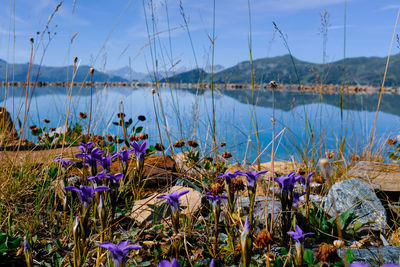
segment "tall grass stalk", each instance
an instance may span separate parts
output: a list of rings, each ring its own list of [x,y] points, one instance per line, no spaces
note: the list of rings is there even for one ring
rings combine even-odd
[[[212,47],[212,53],[211,74],[211,84],[212,104],[212,135],[214,148],[213,146],[215,162],[216,161],[218,161],[218,156],[217,158],[218,152],[218,148],[216,140],[216,112],[215,107],[214,86],[213,82],[214,74],[214,65],[215,37],[215,0],[213,0],[213,27],[211,43]]]
[[[66,117],[64,125],[63,142],[62,141],[61,156],[60,156],[62,159],[63,155],[64,149],[68,126],[68,120],[69,116],[73,90],[74,84],[75,75],[76,75],[78,67],[78,58],[76,57],[74,58],[74,62],[73,73],[72,78],[70,86],[70,92],[68,105]],[[60,160],[58,171],[58,176],[60,175],[61,167],[61,162]]]
[[[373,141],[375,133],[376,125],[377,120],[381,102],[382,96],[384,90],[384,86],[386,78],[388,68],[390,60],[391,53],[393,45],[395,39],[396,31],[400,14],[400,7],[397,14],[397,15],[395,24],[393,32],[392,39],[390,45],[385,68],[384,75],[380,89],[379,99],[378,101],[377,108],[374,121],[373,128],[371,134],[369,145],[368,147],[367,160],[371,159],[370,158],[372,146]]]
[[[23,135],[26,122],[27,118],[27,112],[28,104],[27,106],[28,97],[28,93],[30,86],[30,74],[32,65],[33,55],[33,51],[34,39],[32,38],[30,38],[31,48],[30,55],[30,59],[28,68],[28,72],[26,77],[24,85],[25,87],[25,105],[23,122],[21,132],[21,138],[19,142],[18,149],[19,150]]]
[[[255,82],[253,65],[252,52],[252,26],[251,13],[251,9],[250,0],[248,0],[248,5],[249,27],[249,32],[248,45],[250,61],[251,80],[252,94],[252,105],[253,109],[252,110],[250,109],[252,120],[252,122],[256,138],[257,151],[257,155],[260,155],[261,152],[259,136],[258,123],[256,114],[255,99]],[[257,166],[258,170],[261,170],[261,162],[260,157],[257,157]]]

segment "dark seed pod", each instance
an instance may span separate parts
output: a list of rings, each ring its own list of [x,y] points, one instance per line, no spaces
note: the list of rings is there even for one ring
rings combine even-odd
[[[186,143],[182,140],[177,140],[174,144],[173,146],[177,148],[183,147],[185,144]]]
[[[198,147],[198,143],[196,141],[192,140],[188,140],[188,144],[189,146],[194,148]]]
[[[155,148],[157,151],[164,151],[165,149],[163,145],[159,143],[156,143]]]

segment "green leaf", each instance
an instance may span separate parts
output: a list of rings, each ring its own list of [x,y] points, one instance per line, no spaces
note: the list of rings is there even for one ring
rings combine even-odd
[[[310,266],[312,266],[312,265],[314,261],[314,256],[312,251],[308,249],[306,251],[305,249],[304,255],[304,259],[306,263]]]
[[[144,261],[146,262],[141,262],[140,265],[143,266],[150,266],[151,264],[151,262],[149,261]]]
[[[353,250],[349,249],[347,249],[346,252],[345,257],[348,263],[352,263],[354,260],[354,254]]]
[[[143,128],[144,127],[140,126],[136,128],[135,133],[141,133],[143,129]]]

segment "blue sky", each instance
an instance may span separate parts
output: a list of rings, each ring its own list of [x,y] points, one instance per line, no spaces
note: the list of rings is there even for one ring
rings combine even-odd
[[[83,64],[93,65],[99,69],[107,71],[128,65],[130,57],[132,68],[136,71],[146,72],[153,69],[145,17],[152,34],[154,25],[156,37],[151,39],[152,49],[154,47],[160,71],[171,68],[171,63],[176,64],[175,68],[187,67],[192,68],[196,66],[196,62],[180,10],[180,0],[143,0],[129,0],[76,0],[75,8],[73,13],[73,0],[65,0],[51,22],[49,30],[57,33],[51,41],[44,56],[44,64],[54,66],[72,64],[73,57],[77,56]],[[279,36],[274,36],[273,20],[287,37],[293,55],[300,59],[313,62],[322,62],[322,37],[319,33],[320,25],[320,12],[326,10],[329,15],[329,23],[327,47],[327,61],[340,60],[343,56],[343,42],[344,0],[250,0],[252,31],[253,59],[287,54],[287,51]],[[400,4],[398,0],[347,0],[347,32],[346,53],[348,57],[365,56],[385,56],[388,52],[396,17]],[[30,44],[28,39],[32,36],[37,38],[36,31],[43,31],[49,16],[58,4],[57,0],[0,0],[0,58],[19,63],[29,62]],[[250,34],[248,4],[248,0],[216,0],[215,43],[215,63],[228,67],[249,59],[248,41]],[[211,43],[208,36],[213,34],[213,0],[182,0],[182,4],[192,39],[198,66],[203,67],[211,62]],[[45,35],[44,41],[40,45],[34,62],[39,62],[49,38]],[[155,25],[151,19],[151,3],[153,3]],[[15,49],[13,42],[13,23],[15,17]],[[10,15],[15,1],[15,16]],[[395,44],[393,53],[400,52]],[[169,40],[168,21],[171,31]],[[70,38],[77,33],[72,43]]]

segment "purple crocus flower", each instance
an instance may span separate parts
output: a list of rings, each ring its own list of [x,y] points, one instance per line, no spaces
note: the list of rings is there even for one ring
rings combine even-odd
[[[109,188],[105,186],[100,186],[94,189],[94,187],[81,185],[80,188],[77,188],[73,186],[69,186],[63,188],[66,190],[69,191],[74,191],[78,193],[81,200],[84,208],[85,208],[89,205],[91,200],[94,196],[95,192],[104,191],[110,190],[109,189]]]
[[[121,160],[123,164],[127,165],[125,164],[127,164],[129,160],[129,156],[132,151],[133,150],[127,149],[125,150],[124,150],[120,152],[117,154]]]
[[[349,267],[369,267],[369,266],[363,263],[358,262],[354,262],[350,264]]]
[[[263,170],[261,171],[257,171],[241,172],[241,171],[237,174],[246,176],[246,177],[248,184],[249,187],[255,187],[256,185],[257,178],[262,174],[263,174],[269,171]]]
[[[400,265],[399,265],[392,263],[389,263],[381,265],[381,267],[399,267]]]
[[[137,250],[143,248],[139,245],[129,245],[130,241],[126,240],[127,241],[122,241],[117,245],[115,245],[110,242],[104,242],[98,245],[98,246],[106,249],[110,251],[112,257],[114,262],[114,266],[118,267],[123,266],[127,255],[129,251],[134,249]]]
[[[108,173],[106,177],[110,180],[110,186],[114,188],[117,187],[118,187],[118,181],[122,178],[123,178],[124,175],[122,173],[118,173],[113,175]]]
[[[295,229],[297,231],[289,231],[287,232],[295,241],[297,245],[300,245],[304,240],[307,235],[313,235],[315,234],[311,232],[309,233],[304,233],[301,228],[297,225],[296,224]]]
[[[293,207],[297,207],[299,201],[301,196],[305,195],[307,193],[305,192],[300,193],[296,192],[293,192],[293,200],[292,205]]]
[[[181,265],[174,257],[170,263],[168,260],[163,260],[159,263],[158,267],[181,267]]]
[[[206,193],[206,198],[207,198],[212,201],[212,205],[215,206],[220,204],[222,200],[222,199],[226,199],[228,198],[224,195],[214,195],[209,192]]]
[[[223,174],[221,174],[217,177],[221,178],[225,178],[226,182],[229,184],[231,183],[232,179],[236,178],[241,172],[240,170],[236,170],[235,172],[231,173],[232,172],[227,172]]]
[[[291,173],[290,173],[286,176],[282,176],[275,178],[274,177],[274,181],[278,183],[280,188],[280,191],[283,192],[292,192],[295,186],[295,184],[300,178],[293,172]]]
[[[144,141],[140,144],[139,144],[135,141],[134,140],[132,144],[131,142],[131,146],[134,148],[132,149],[136,156],[137,161],[141,161],[144,160],[144,157],[146,153],[147,146],[147,142],[145,141]]]
[[[309,172],[311,173],[308,173],[306,178],[303,178],[305,177],[299,175],[298,179],[296,180],[298,180],[306,187],[307,185],[307,188],[310,188],[311,180],[311,178],[314,174],[314,172]]]
[[[81,144],[77,147],[80,148],[82,153],[79,153],[74,156],[78,157],[84,157],[84,153],[85,154],[89,153],[90,149],[93,147],[94,143],[92,142],[88,142],[87,144],[83,143],[79,143]]]
[[[179,198],[188,193],[189,193],[189,190],[185,190],[179,193],[175,190],[170,194],[168,195],[164,194],[157,197],[159,199],[161,199],[162,198],[167,200],[169,205],[170,205],[172,212],[174,212],[178,210],[179,206],[180,203]]]
[[[55,161],[56,162],[60,163],[63,170],[64,168],[64,170],[69,166],[67,165],[74,164],[75,164],[75,162],[71,160],[67,160],[60,158],[56,158]]]
[[[83,157],[85,165],[87,165],[93,168],[97,165],[97,161],[101,161],[102,159],[102,155],[104,152],[98,147],[91,149],[93,146],[93,142],[90,142],[86,144],[81,143],[78,147],[81,149],[82,153],[79,153],[74,156],[79,157]]]
[[[113,159],[118,156],[117,154],[113,155],[110,158],[110,155],[108,154],[104,157],[102,157],[99,163],[99,165],[101,165],[104,171],[106,171],[108,174],[110,171],[110,169],[112,162]]]
[[[216,260],[212,259],[209,265],[209,267],[215,267],[216,266],[215,261]]]
[[[104,170],[103,171],[96,174],[96,176],[90,176],[86,179],[90,181],[91,181],[97,185],[97,184],[101,184],[103,178],[107,177],[107,176]]]

